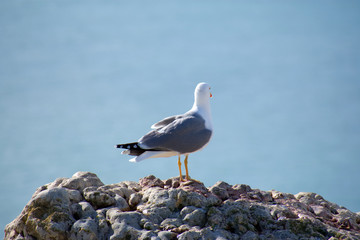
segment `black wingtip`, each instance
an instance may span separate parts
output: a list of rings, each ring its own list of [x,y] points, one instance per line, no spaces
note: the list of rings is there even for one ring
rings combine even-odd
[[[132,142],[134,143],[119,144],[115,145],[115,148],[119,148],[130,149],[135,149],[139,148],[139,147],[137,142]]]

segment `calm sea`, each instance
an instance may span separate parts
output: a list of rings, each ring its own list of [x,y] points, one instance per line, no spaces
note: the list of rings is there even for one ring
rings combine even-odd
[[[64,1],[16,0],[0,2],[0,223],[1,229],[19,214],[36,188],[60,177],[71,177],[76,171],[90,171],[96,173],[105,184],[137,179],[152,174],[165,180],[178,174],[176,158],[154,159],[135,164],[113,147],[117,143],[135,141],[148,131],[153,123],[167,116],[185,112],[192,106],[194,88],[198,82],[207,81],[212,87],[212,109],[215,132],[211,142],[205,149],[189,156],[190,175],[210,186],[221,180],[231,184],[242,183],[264,190],[274,189],[289,193],[314,192],[353,211],[360,211],[359,173],[360,169],[360,1],[85,1]]]

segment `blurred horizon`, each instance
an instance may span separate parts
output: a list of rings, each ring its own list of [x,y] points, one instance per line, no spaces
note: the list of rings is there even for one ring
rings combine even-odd
[[[152,124],[168,116],[186,112],[193,105],[193,91],[198,82],[210,83],[213,96],[211,103],[215,134],[206,148],[189,156],[190,176],[203,182],[209,187],[221,180],[233,184],[241,183],[264,190],[274,189],[294,194],[301,192],[316,192],[326,199],[356,212],[360,212],[360,190],[358,186],[360,163],[360,27],[360,3],[356,1],[272,1],[234,1],[224,2],[210,1],[108,2],[86,1],[28,1],[14,0],[0,3],[0,111],[0,184],[1,194],[0,225],[4,227],[18,216],[37,188],[60,177],[70,177],[77,171],[93,171],[106,184],[128,180],[135,181],[151,174],[162,179],[178,176],[177,157],[153,159],[134,164],[113,145],[120,143],[135,141],[150,130]]]

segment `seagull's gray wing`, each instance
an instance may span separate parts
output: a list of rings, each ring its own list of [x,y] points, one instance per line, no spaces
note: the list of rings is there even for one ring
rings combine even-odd
[[[151,126],[152,129],[156,129],[161,128],[166,126],[172,122],[177,118],[178,118],[178,115],[174,115],[176,116],[172,116],[165,118],[162,120],[156,123]]]
[[[194,152],[200,149],[207,144],[211,137],[212,131],[205,128],[205,121],[200,115],[196,114],[190,115],[179,115],[171,122],[167,126],[152,131],[142,137],[139,141],[140,146],[145,149],[161,150],[170,151],[175,151],[181,153],[181,154]]]

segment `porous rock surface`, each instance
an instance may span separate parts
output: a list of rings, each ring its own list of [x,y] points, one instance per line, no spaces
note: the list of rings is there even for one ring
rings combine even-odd
[[[243,184],[230,185],[224,182],[218,182],[210,188],[206,188],[203,183],[194,181],[180,183],[178,178],[172,178],[164,181],[152,176],[140,179],[139,183],[128,181],[108,185],[104,185],[94,173],[86,172],[78,172],[70,178],[60,178],[51,183],[38,188],[19,216],[5,228],[5,239],[124,239],[242,239],[246,240],[269,239],[360,239],[360,215],[327,201],[318,194],[301,192],[295,195],[274,191],[262,191]]]

